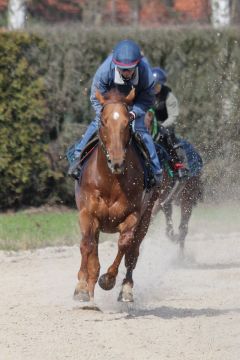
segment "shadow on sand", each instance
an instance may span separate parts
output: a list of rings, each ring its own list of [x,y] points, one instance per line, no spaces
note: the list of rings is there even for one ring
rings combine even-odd
[[[164,306],[160,306],[162,307],[158,307],[151,309],[134,309],[130,310],[128,314],[125,318],[128,319],[134,319],[140,317],[155,316],[164,319],[184,318],[188,317],[192,318],[204,316],[210,317],[214,317],[228,314],[233,313],[240,313],[240,308],[225,309],[219,310],[221,309],[205,308],[200,309],[184,308],[179,308]]]

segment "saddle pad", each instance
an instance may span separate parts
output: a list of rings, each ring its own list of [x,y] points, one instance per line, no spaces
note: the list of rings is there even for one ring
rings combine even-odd
[[[190,177],[196,176],[202,171],[203,165],[203,161],[200,155],[191,143],[184,139],[179,139],[180,146],[181,146],[184,151],[185,151],[188,163],[190,175]]]
[[[180,147],[184,150],[187,159],[189,171],[189,175],[190,177],[197,176],[201,171],[203,166],[203,162],[201,157],[200,155],[190,142],[186,141],[188,140],[178,138]],[[167,164],[168,164],[171,158],[166,150],[163,146],[156,143],[155,144],[155,145],[160,162],[165,168],[167,162]]]

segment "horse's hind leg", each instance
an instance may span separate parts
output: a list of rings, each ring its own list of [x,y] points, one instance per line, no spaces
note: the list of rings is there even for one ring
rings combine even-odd
[[[83,209],[80,213],[79,219],[82,232],[82,238],[80,246],[81,256],[82,256],[80,269],[78,273],[78,283],[75,289],[74,298],[81,301],[88,301],[94,299],[94,293],[95,285],[97,281],[99,274],[100,266],[98,256],[98,238],[99,234],[97,222],[90,218]]]
[[[173,241],[174,239],[174,233],[172,217],[172,204],[170,203],[166,203],[168,204],[163,205],[162,209],[165,216],[166,222],[166,235],[169,239]]]
[[[183,199],[181,203],[181,221],[179,227],[178,241],[180,246],[180,250],[182,254],[184,250],[185,240],[186,237],[188,232],[188,226],[190,218],[192,213],[192,209],[193,207],[190,201],[188,200]]]

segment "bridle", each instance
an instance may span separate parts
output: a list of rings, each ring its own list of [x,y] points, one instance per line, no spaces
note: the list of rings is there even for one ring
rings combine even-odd
[[[108,151],[103,141],[102,140],[100,133],[100,128],[99,126],[98,134],[99,142],[102,150],[107,160],[109,167],[112,168],[112,165],[110,156]],[[102,106],[101,113],[101,117],[104,110],[108,105],[113,104],[118,104],[122,105],[127,109],[125,110],[129,111],[127,103],[124,102],[124,103],[117,101],[111,101],[113,102],[108,102]],[[125,155],[132,141],[132,131],[133,133],[132,126],[132,121],[129,120],[129,125],[130,135],[129,140],[124,150]],[[100,117],[100,119],[102,125],[102,121]]]

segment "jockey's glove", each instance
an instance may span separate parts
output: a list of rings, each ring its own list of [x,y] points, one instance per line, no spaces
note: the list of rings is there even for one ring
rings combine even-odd
[[[131,122],[135,120],[136,116],[135,112],[134,111],[130,111],[129,114],[129,118]]]

